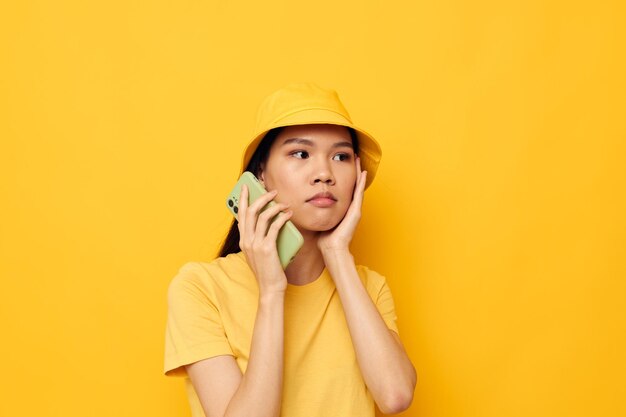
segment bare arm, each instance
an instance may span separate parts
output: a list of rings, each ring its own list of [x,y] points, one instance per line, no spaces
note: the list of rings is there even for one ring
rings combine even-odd
[[[349,251],[342,252],[326,253],[324,257],[328,269],[333,278],[342,303],[358,363],[367,386],[380,410],[384,413],[388,414],[401,412],[408,408],[412,401],[417,378],[415,370],[397,334],[388,328],[359,278],[352,256]]]
[[[318,246],[323,255],[325,264],[334,280],[343,308],[358,362],[366,384],[380,410],[387,414],[400,412],[408,408],[412,401],[417,378],[415,370],[397,334],[388,328],[359,278],[349,246],[361,215],[361,208],[367,173],[361,170],[359,158],[356,162],[357,179],[352,202],[342,222],[333,230],[322,234],[318,240]]]
[[[283,369],[283,352],[284,294],[277,293],[259,299],[259,306],[254,327],[249,362],[245,374],[242,374],[232,356],[220,356],[200,361],[187,366],[187,371],[207,417],[224,416],[279,416],[280,410]]]
[[[240,232],[240,245],[257,279],[259,290],[259,303],[251,343],[248,365],[243,376],[232,356],[220,356],[199,361],[186,367],[188,373],[207,417],[276,417],[280,414],[283,379],[284,328],[284,298],[287,285],[287,280],[279,260],[276,248],[276,240],[279,229],[290,218],[290,213],[284,213],[285,205],[277,204],[259,214],[260,209],[275,197],[275,193],[267,193],[248,208],[248,189],[244,186],[240,199],[238,228]],[[270,224],[270,220],[280,212],[277,220]]]

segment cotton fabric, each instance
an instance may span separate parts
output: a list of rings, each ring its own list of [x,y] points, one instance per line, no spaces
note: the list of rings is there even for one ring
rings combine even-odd
[[[289,284],[285,296],[284,343],[284,384],[282,396],[281,417],[374,416],[374,403],[361,375],[338,293],[329,273],[325,268],[321,275],[310,284],[299,286]],[[205,417],[200,403],[184,369],[184,365],[219,355],[232,355],[244,374],[249,360],[251,341],[258,303],[258,287],[256,279],[243,254],[239,252],[210,262],[190,262],[183,265],[170,284],[168,292],[169,306],[166,333],[164,371],[166,375],[186,377],[186,386],[193,417]],[[356,266],[360,279],[390,330],[398,332],[392,294],[383,276],[363,266]]]

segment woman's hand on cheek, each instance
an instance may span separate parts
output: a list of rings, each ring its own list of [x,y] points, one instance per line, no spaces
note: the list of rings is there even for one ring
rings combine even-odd
[[[336,250],[348,250],[349,246],[361,217],[361,208],[367,175],[367,171],[361,171],[360,160],[358,157],[356,162],[357,174],[357,178],[352,200],[350,205],[342,221],[334,228],[328,231],[321,233],[317,243],[319,248],[322,252]]]

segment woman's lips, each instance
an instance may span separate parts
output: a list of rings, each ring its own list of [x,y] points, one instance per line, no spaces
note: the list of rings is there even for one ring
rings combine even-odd
[[[336,203],[336,199],[332,193],[327,192],[322,192],[315,195],[306,201],[317,207],[330,207]]]
[[[337,202],[331,198],[325,197],[317,197],[319,198],[315,198],[308,200],[308,202],[317,207],[329,207],[335,204]]]

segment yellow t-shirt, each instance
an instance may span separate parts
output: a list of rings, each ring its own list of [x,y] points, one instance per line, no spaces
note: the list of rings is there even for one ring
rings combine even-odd
[[[282,396],[281,417],[293,417],[374,416],[374,402],[362,378],[339,297],[330,273],[325,269],[313,283],[300,286],[288,285],[285,297],[284,346],[284,386]],[[239,252],[210,262],[190,262],[183,265],[169,286],[168,297],[169,304],[165,348],[165,374],[171,376],[186,376],[184,365],[219,355],[233,355],[243,374],[247,367],[258,302],[258,287],[256,279],[243,254]],[[363,266],[357,266],[357,271],[367,291],[388,327],[397,333],[395,309],[391,293],[383,276]],[[186,386],[193,417],[204,417],[202,407],[190,381],[186,377]]]

